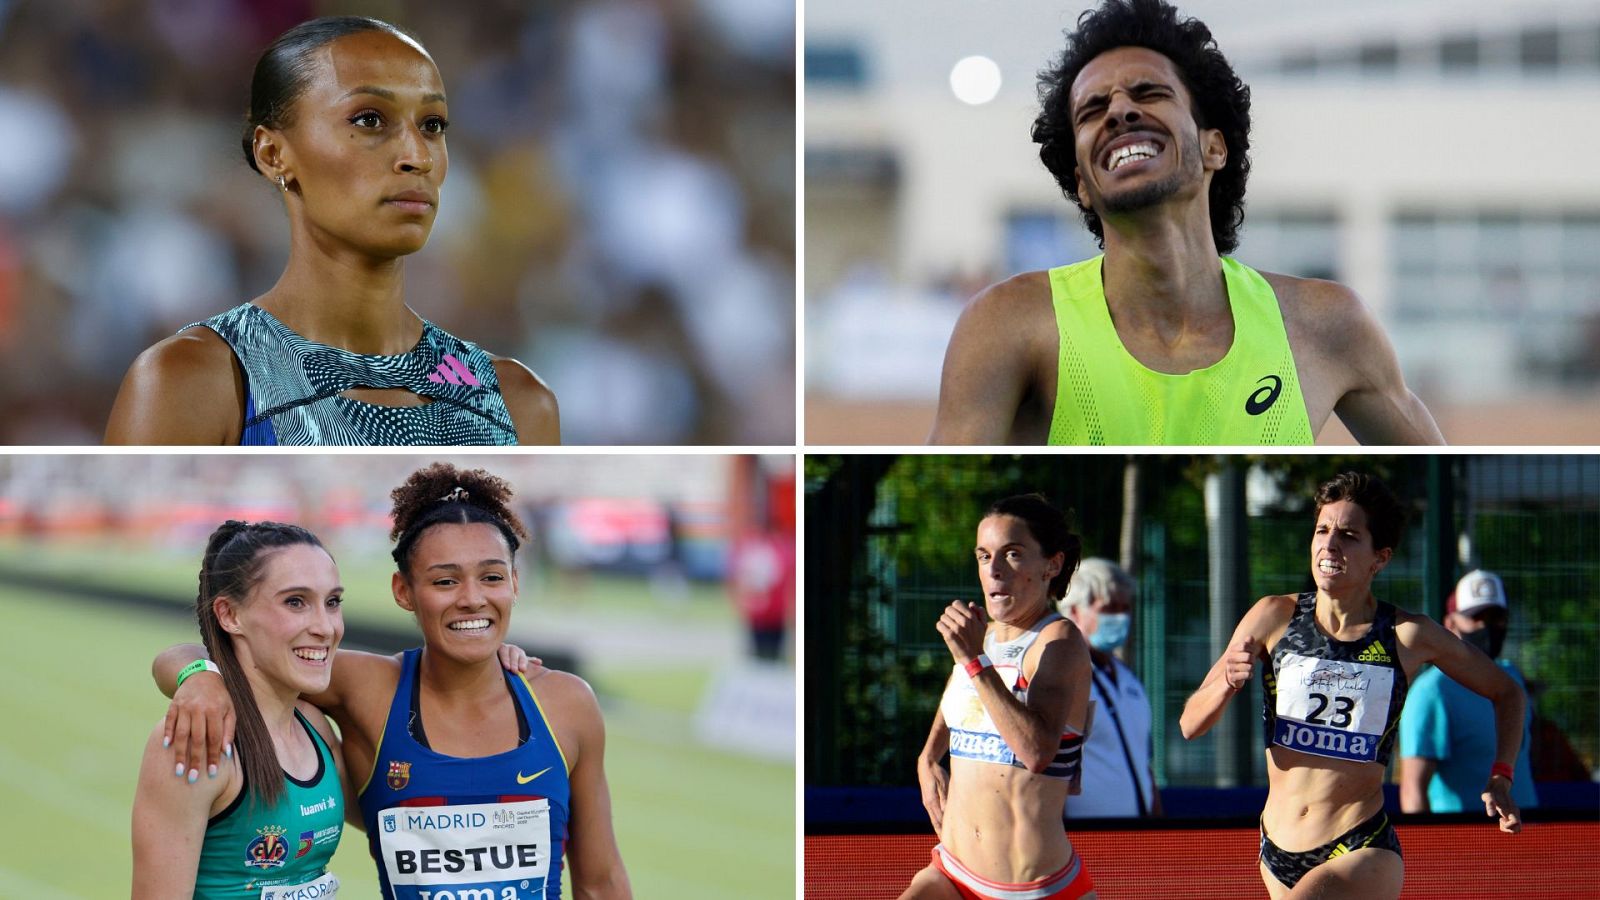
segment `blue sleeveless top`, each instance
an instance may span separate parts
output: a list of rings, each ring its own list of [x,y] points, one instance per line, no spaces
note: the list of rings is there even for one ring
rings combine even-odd
[[[421,729],[421,716],[415,712],[420,648],[404,652],[401,674],[367,784],[358,798],[373,857],[377,863],[384,897],[390,900],[425,900],[429,897],[454,896],[558,900],[570,808],[568,765],[525,678],[503,673],[527,729],[526,739],[515,749],[485,758],[455,758],[438,753],[418,742],[412,728]]]
[[[243,369],[246,382],[246,406],[241,445],[387,445],[391,446],[517,444],[517,438],[490,356],[474,344],[460,340],[424,319],[421,340],[408,352],[393,356],[367,355],[308,341],[259,306],[247,303],[204,321],[183,328],[207,327],[228,342]],[[433,401],[410,407],[383,406],[339,396],[346,390],[361,388],[403,388]]]

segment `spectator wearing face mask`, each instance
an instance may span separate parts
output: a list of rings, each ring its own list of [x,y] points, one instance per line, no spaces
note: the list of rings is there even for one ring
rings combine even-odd
[[[1401,807],[1404,812],[1473,812],[1480,806],[1484,780],[1495,760],[1495,722],[1493,705],[1432,666],[1416,677],[1408,693],[1399,726]],[[1499,658],[1508,629],[1508,604],[1501,577],[1479,569],[1465,574],[1448,600],[1444,626],[1463,641],[1484,652],[1511,676],[1527,695],[1523,675],[1512,662]],[[1533,707],[1526,703],[1523,741],[1514,768],[1510,797],[1523,811],[1539,805],[1529,764],[1528,736]]]
[[[1096,705],[1095,721],[1084,744],[1082,793],[1069,798],[1063,818],[1134,817],[1161,815],[1160,797],[1153,777],[1150,704],[1143,685],[1128,666],[1112,654],[1125,643],[1129,633],[1135,592],[1132,578],[1114,563],[1100,557],[1083,560],[1058,606],[1061,613],[1075,623],[1089,643],[1092,666],[1091,698]]]

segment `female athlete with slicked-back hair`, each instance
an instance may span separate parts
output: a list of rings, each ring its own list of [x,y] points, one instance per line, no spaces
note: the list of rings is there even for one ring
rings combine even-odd
[[[363,17],[327,17],[302,23],[279,36],[257,62],[243,144],[244,157],[281,193],[289,221],[291,253],[285,270],[272,289],[248,303],[185,329],[145,351],[131,366],[115,402],[105,436],[107,444],[416,445],[560,443],[556,397],[530,370],[512,358],[497,357],[442,330],[410,309],[404,298],[403,259],[427,243],[447,169],[448,109],[440,74],[422,44],[391,24]]]

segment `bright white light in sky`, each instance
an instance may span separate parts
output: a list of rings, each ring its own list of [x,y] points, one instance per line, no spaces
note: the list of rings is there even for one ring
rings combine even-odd
[[[954,65],[949,76],[952,90],[958,99],[970,105],[982,105],[994,99],[1001,87],[1001,74],[998,65],[988,57],[975,55],[963,58]]]

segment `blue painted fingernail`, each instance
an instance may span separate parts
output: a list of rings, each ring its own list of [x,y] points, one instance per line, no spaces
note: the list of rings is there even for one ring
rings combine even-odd
[[[208,773],[208,777],[212,778],[216,777],[218,771],[218,767],[214,764],[209,766]]]
[[[198,770],[191,769],[188,774],[187,781],[192,784],[196,782],[198,778]]]
[[[226,757],[231,758],[232,756],[232,750],[231,743],[224,744],[223,752]]]
[[[175,776],[180,777],[184,775],[185,767],[182,763],[178,763],[175,768]]]
[[[163,739],[163,748],[170,747],[171,741],[170,735],[165,735]]]

